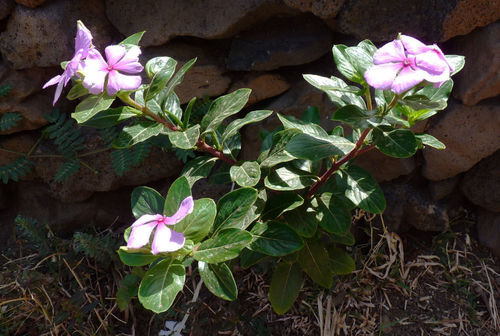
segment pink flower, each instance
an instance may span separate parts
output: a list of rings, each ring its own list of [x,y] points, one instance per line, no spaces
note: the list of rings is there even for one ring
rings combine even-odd
[[[120,72],[127,74],[135,74],[140,73],[143,69],[142,65],[138,62],[138,57],[141,52],[138,46],[133,46],[127,51],[125,47],[120,45],[112,45],[105,48],[106,57],[108,62],[105,61],[100,53],[94,49],[89,52],[83,71],[84,75],[83,86],[88,89],[91,94],[98,94],[104,91],[104,87],[107,79],[106,91],[109,96],[114,96],[119,90],[133,90],[138,88],[141,84],[141,76],[135,76],[125,75]]]
[[[368,84],[376,89],[387,90],[389,89],[398,94],[405,92],[425,80],[431,83],[438,87],[445,81],[449,79],[450,74],[453,70],[440,49],[436,45],[428,46],[414,38],[409,36],[402,35],[400,39],[397,39],[383,46],[374,53],[374,65],[365,72],[364,76]]]
[[[127,247],[130,248],[140,248],[148,244],[152,231],[156,228],[152,244],[152,253],[156,255],[161,252],[171,252],[176,251],[183,247],[185,240],[184,235],[168,228],[167,225],[174,225],[182,220],[193,211],[194,204],[193,199],[190,195],[182,201],[178,210],[172,217],[166,217],[160,214],[152,215],[146,214],[137,219],[132,225],[131,233],[128,240]]]
[[[92,36],[89,30],[85,27],[81,21],[77,21],[77,33],[75,39],[75,53],[72,59],[68,62],[64,71],[62,75],[58,75],[49,80],[43,87],[43,89],[53,85],[57,84],[57,86],[54,97],[53,104],[54,106],[60,96],[63,89],[69,81],[78,71],[82,69],[82,62],[88,54],[91,48]]]

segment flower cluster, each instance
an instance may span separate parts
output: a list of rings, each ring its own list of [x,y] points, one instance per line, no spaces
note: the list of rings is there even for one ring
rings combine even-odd
[[[63,89],[72,78],[83,79],[82,85],[92,94],[99,94],[105,91],[111,97],[121,90],[136,90],[141,84],[141,77],[133,74],[139,74],[143,69],[142,65],[139,63],[138,58],[141,52],[138,46],[132,46],[128,49],[122,45],[111,45],[105,48],[107,63],[98,50],[93,47],[92,42],[92,36],[89,30],[85,27],[81,21],[77,22],[77,32],[75,40],[75,53],[72,59],[68,62],[62,75],[58,75],[49,80],[43,87],[44,88],[57,84],[53,102],[55,104],[59,98]]]
[[[434,83],[434,87],[438,87],[444,82],[449,79],[453,69],[438,46],[436,45],[426,45],[414,38],[402,34],[399,38],[383,46],[375,52],[373,59],[374,65],[365,72],[364,76],[368,84],[376,89],[387,90],[391,90],[397,94],[400,94],[414,87],[423,81]]]

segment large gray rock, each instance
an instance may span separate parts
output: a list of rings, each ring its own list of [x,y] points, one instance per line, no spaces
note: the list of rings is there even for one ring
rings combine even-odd
[[[314,61],[330,51],[332,43],[332,35],[328,28],[321,20],[309,17],[305,18],[290,18],[279,20],[275,19],[253,30],[243,33],[233,40],[227,62],[227,66],[229,70],[246,71],[252,70],[261,71],[271,70],[286,66],[300,65]]]
[[[59,65],[63,61],[71,59],[74,52],[74,40],[76,33],[76,21],[81,19],[94,35],[94,45],[100,49],[111,42],[115,32],[105,17],[104,4],[99,0],[75,0],[69,1],[59,0],[52,1],[41,7],[33,9],[20,5],[16,6],[8,21],[6,30],[0,34],[0,50],[3,56],[12,64],[15,69],[21,69],[30,68],[35,66],[44,67]]]
[[[482,159],[492,154],[500,148],[500,115],[497,102],[491,102],[470,107],[451,101],[449,107],[441,113],[442,115],[432,122],[428,132],[445,144],[447,148],[443,150],[438,150],[427,147],[422,150],[425,160],[423,168],[423,175],[430,180],[440,180],[452,177],[471,168]]]
[[[144,35],[141,45],[146,46],[156,46],[161,45],[178,36],[191,36],[209,39],[228,37],[243,29],[247,28],[256,22],[262,21],[275,15],[290,10],[278,0],[234,0],[229,3],[225,0],[215,0],[209,1],[199,0],[189,1],[167,0],[162,1],[152,0],[137,1],[133,0],[106,0],[106,14],[115,27],[123,34],[127,36],[142,30],[148,32]]]
[[[461,188],[465,196],[472,202],[477,205],[490,211],[500,212],[500,151],[497,151],[496,153],[480,162],[465,174],[461,184]]]
[[[374,0],[370,1],[348,0],[337,17],[338,21],[338,28],[341,32],[354,35],[361,40],[367,38],[373,41],[390,41],[400,32],[419,38],[428,43],[447,40],[454,36],[467,34],[476,28],[494,22],[500,18],[500,0],[452,0],[448,1],[432,0],[413,1],[409,0]]]
[[[486,98],[493,97],[500,94],[500,22],[496,22],[486,27],[475,31],[468,35],[454,40],[455,48],[455,53],[466,56],[466,65],[462,71],[458,73],[455,79],[456,84],[452,94],[467,105],[474,105]]]
[[[247,105],[251,105],[263,100],[280,95],[291,87],[288,82],[282,75],[275,73],[250,73],[234,83],[228,91],[231,92],[241,88],[249,88],[252,90]]]
[[[47,124],[44,113],[51,110],[52,97],[51,97],[46,94],[40,93],[33,96],[28,99],[18,103],[14,101],[8,100],[8,96],[4,98],[0,98],[0,117],[5,113],[10,112],[17,113],[22,116],[22,120],[19,121],[16,126],[8,130],[1,132],[0,130],[0,134],[9,134],[22,131],[37,129]]]
[[[477,228],[478,236],[480,243],[489,248],[490,248],[493,254],[500,258],[500,213],[496,212],[491,212],[480,208],[478,211],[477,224]]]
[[[11,12],[13,8],[15,5],[14,0],[0,0],[0,20],[2,20],[6,18]]]
[[[303,12],[311,12],[315,15],[323,19],[334,18],[340,10],[345,1],[346,0],[283,0],[285,4],[291,7],[298,9]]]

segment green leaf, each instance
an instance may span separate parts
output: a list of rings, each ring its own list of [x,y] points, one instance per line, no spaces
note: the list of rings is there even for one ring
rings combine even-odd
[[[231,179],[239,185],[243,187],[250,187],[254,186],[259,182],[261,173],[259,164],[254,161],[246,161],[240,166],[232,166],[230,170]]]
[[[241,253],[240,259],[240,263],[241,267],[246,268],[248,268],[265,259],[269,259],[270,257],[264,254],[257,252],[251,250],[247,248],[244,248]]]
[[[328,253],[322,243],[316,240],[304,241],[304,248],[298,252],[298,258],[297,260],[303,271],[316,283],[328,289],[332,286],[333,280],[333,274]]]
[[[155,190],[149,187],[139,186],[134,189],[131,195],[131,206],[133,215],[136,219],[146,214],[154,215],[155,214],[162,214],[164,206],[165,201],[163,197]]]
[[[383,213],[386,203],[383,192],[377,182],[368,172],[361,168],[356,166],[351,165],[341,169],[337,173],[337,182],[344,188],[346,197],[356,205],[362,209],[375,214]]]
[[[303,244],[302,240],[296,232],[284,224],[276,221],[264,222],[257,222],[253,227],[250,233],[254,236],[252,241],[248,248],[254,251],[271,256],[282,256],[290,254],[302,248]]]
[[[175,180],[171,185],[167,194],[164,205],[163,215],[167,216],[171,216],[175,214],[178,210],[183,200],[190,196],[191,196],[191,189],[186,177],[181,176]]]
[[[377,51],[377,47],[369,40],[366,39],[358,43],[358,47],[362,48],[363,49],[371,56]]]
[[[250,188],[241,188],[225,194],[217,203],[217,216],[215,222],[215,232],[230,228],[234,228],[243,229],[251,223],[247,223],[243,220],[246,216],[251,207],[255,202],[257,198],[257,190]]]
[[[331,101],[336,105],[340,107],[347,105],[356,105],[362,109],[366,109],[366,105],[363,99],[356,94],[361,90],[355,86],[349,86],[341,79],[333,76],[330,78],[314,75],[308,74],[303,76],[305,80],[315,87],[326,93]]]
[[[111,127],[120,123],[130,118],[140,116],[142,112],[131,107],[127,106],[124,106],[116,108],[110,108],[99,112],[81,125],[86,126],[102,129]]]
[[[342,137],[331,135],[326,138],[321,138],[315,137],[305,134],[299,134],[290,140],[286,147],[286,151],[293,156],[300,159],[305,159],[314,161],[336,155],[344,155],[351,151],[356,146],[352,142]]]
[[[363,47],[347,47],[344,45],[334,45],[332,50],[335,62],[340,73],[350,80],[354,82],[366,85],[366,82],[364,78],[364,73],[373,63],[373,58]]]
[[[234,301],[237,297],[238,292],[236,283],[234,279],[233,275],[231,271],[227,265],[223,263],[219,264],[208,264],[202,261],[198,261],[198,269],[201,277],[206,287],[216,296],[229,301]]]
[[[141,31],[143,32],[138,32],[132,35],[131,35],[119,43],[119,45],[138,45],[145,31]]]
[[[227,139],[235,134],[244,126],[251,123],[255,123],[260,121],[270,116],[273,112],[269,110],[255,110],[257,111],[252,111],[247,114],[244,118],[234,120],[226,127],[222,135],[222,143],[224,143]]]
[[[336,198],[332,197],[332,193],[322,193],[318,199],[318,207],[321,213],[322,213],[322,217],[319,224],[325,231],[336,234],[342,236],[347,232],[350,227],[351,223],[351,214],[349,210],[342,202],[338,202]]]
[[[116,302],[120,311],[124,311],[127,309],[130,302],[133,297],[137,295],[138,291],[138,283],[140,279],[139,277],[133,274],[128,274],[122,278],[119,289],[116,293]]]
[[[313,123],[309,123],[301,120],[296,119],[294,116],[283,116],[278,113],[277,115],[283,125],[285,129],[297,129],[304,133],[314,136],[325,137],[329,135],[322,127],[318,125]]]
[[[430,100],[439,102],[440,106],[446,106],[446,100],[448,99],[453,87],[453,80],[450,79],[445,82],[439,87],[435,88],[433,84],[429,84],[417,92],[416,94],[426,96]],[[445,102],[440,102],[443,101]]]
[[[88,97],[78,104],[72,116],[78,123],[82,123],[88,120],[101,111],[109,108],[113,102],[115,98],[107,96],[105,93],[98,95],[93,95]]]
[[[292,138],[301,133],[300,130],[294,129],[289,129],[280,131],[273,135],[272,139],[273,139],[271,147],[267,153],[262,155],[263,159],[261,163],[261,168],[270,168],[280,163],[292,161],[295,158],[285,151],[286,146]]]
[[[419,142],[423,145],[429,146],[439,150],[442,150],[446,148],[445,144],[440,141],[431,135],[429,134],[415,134],[415,136],[418,142]]]
[[[304,202],[304,200],[301,196],[294,192],[283,192],[278,194],[273,192],[266,203],[262,216],[262,218],[267,219],[273,219],[277,218],[286,212],[291,211],[301,206]]]
[[[203,156],[199,156],[189,161],[184,167],[181,175],[186,177],[190,186],[192,187],[196,181],[197,181],[208,176],[215,163],[218,159],[215,157]]]
[[[290,309],[297,298],[303,281],[302,274],[299,266],[295,263],[291,264],[289,263],[281,262],[275,269],[271,280],[269,294],[269,299],[274,311],[278,314],[284,314]]]
[[[21,114],[16,112],[7,112],[0,117],[0,131],[4,132],[9,130],[17,126],[17,125],[23,118]]]
[[[118,149],[123,148],[128,148],[138,143],[145,141],[150,138],[156,136],[161,133],[163,129],[163,125],[152,121],[141,121],[134,125],[130,126],[125,126],[120,133],[117,138],[113,141],[112,146]]]
[[[330,259],[331,268],[334,274],[341,275],[348,274],[352,273],[355,269],[355,262],[351,256],[343,250],[337,247],[329,246],[327,250],[329,255]]]
[[[120,259],[125,265],[132,266],[141,266],[148,265],[159,259],[159,256],[154,255],[147,249],[129,249],[125,246],[121,246],[118,252]]]
[[[169,57],[154,57],[147,62],[145,66],[145,70],[149,78],[151,78],[160,72],[164,72],[164,76],[168,76],[167,82],[172,76],[175,70],[177,63],[173,58]]]
[[[185,269],[180,262],[170,259],[164,259],[148,270],[143,278],[139,287],[138,296],[139,300],[144,307],[156,313],[160,313],[169,309],[173,302],[177,294],[181,291],[184,286],[185,278]]]
[[[294,209],[294,210],[284,213],[285,220],[287,224],[297,232],[300,236],[304,237],[309,238],[314,236],[317,230],[319,223],[320,214],[309,204],[302,207]]]
[[[424,109],[433,110],[441,110],[445,109],[447,105],[446,100],[440,99],[442,100],[431,100],[426,96],[422,94],[415,95],[407,96],[404,98],[399,100],[399,103],[406,105],[410,107],[415,110],[420,110]]]
[[[410,157],[415,154],[418,146],[415,136],[411,130],[405,129],[395,129],[389,126],[380,126],[373,129],[372,136],[373,143],[380,151],[389,156],[400,158],[405,158]]]
[[[346,235],[341,236],[333,234],[330,235],[331,238],[334,243],[350,246],[353,246],[355,243],[355,239],[353,234],[349,231],[344,234]]]
[[[89,90],[84,87],[83,86],[81,82],[78,82],[71,88],[66,97],[69,100],[74,100],[89,94]]]
[[[332,120],[340,121],[348,124],[354,128],[359,128],[363,129],[368,128],[372,128],[382,123],[383,121],[381,117],[377,117],[378,110],[368,110],[362,109],[355,105],[345,105],[337,110],[333,115]]]
[[[183,233],[186,238],[191,240],[195,243],[199,242],[208,235],[213,225],[216,215],[216,204],[212,199],[206,198],[194,200],[194,208],[192,213],[187,216],[181,221],[173,226],[173,230],[177,232]]]
[[[264,185],[268,188],[273,190],[284,191],[298,190],[303,189],[312,184],[318,179],[316,176],[305,173],[297,169],[289,167],[281,167],[271,171],[269,175],[265,177],[264,181]]]
[[[200,133],[200,125],[196,125],[183,132],[181,131],[168,131],[167,133],[170,140],[173,146],[183,149],[190,149],[194,148],[198,140]]]
[[[237,257],[243,248],[247,246],[252,241],[252,235],[247,231],[234,228],[230,228],[221,231],[214,237],[207,240],[200,244],[193,254],[194,259],[210,263],[218,263],[233,259]]]
[[[445,57],[446,59],[453,69],[451,75],[455,75],[457,72],[461,71],[465,64],[465,57],[460,55],[445,55]]]
[[[183,79],[185,74],[189,71],[196,61],[198,59],[194,58],[187,62],[179,69],[168,83],[165,88],[165,89],[161,91],[160,97],[159,101],[163,101],[173,93],[174,93],[174,89],[181,83]]]
[[[204,133],[215,131],[224,119],[239,112],[247,103],[251,90],[249,89],[240,89],[226,95],[220,97],[213,101],[207,113],[203,118],[201,122],[201,127]]]
[[[175,93],[170,94],[167,98],[166,98],[163,104],[163,109],[171,119],[174,119],[175,123],[176,124],[184,128],[184,124],[181,121],[182,117],[182,113],[183,113],[180,105],[180,101],[178,97]]]
[[[309,107],[305,110],[300,119],[301,120],[305,122],[313,123],[319,125],[321,121],[321,115],[317,106],[307,106]]]
[[[267,202],[267,196],[266,189],[261,189],[258,193],[256,201],[253,203],[243,220],[243,227],[247,227],[262,215],[263,212]]]

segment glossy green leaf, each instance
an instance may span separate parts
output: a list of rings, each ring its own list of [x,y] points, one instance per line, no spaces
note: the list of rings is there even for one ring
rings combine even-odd
[[[345,196],[356,205],[362,209],[375,214],[382,213],[385,209],[386,203],[384,195],[382,190],[375,179],[365,170],[356,166],[351,165],[341,169],[337,173],[337,182],[345,191]]]
[[[88,97],[78,104],[75,109],[75,112],[70,115],[79,123],[82,123],[88,120],[101,111],[109,108],[113,102],[115,98],[107,96],[105,93],[98,95],[92,95]]]
[[[263,153],[259,159],[262,159],[261,168],[270,168],[280,163],[292,161],[294,157],[288,153],[285,149],[290,140],[297,135],[301,133],[301,131],[296,129],[289,129],[280,131],[273,135],[272,140],[272,144],[270,148],[266,154]]]
[[[415,134],[417,141],[423,145],[432,147],[436,149],[442,150],[446,148],[445,144],[440,141],[433,136],[429,134]]]
[[[200,244],[193,254],[194,259],[210,263],[220,263],[238,257],[242,249],[248,245],[252,240],[252,234],[244,230],[233,228],[222,230],[214,237],[207,240]]]
[[[336,234],[342,236],[345,234],[350,227],[351,223],[351,214],[348,208],[345,207],[344,203],[336,201],[336,200],[331,193],[322,193],[318,198],[318,209],[322,214],[321,219],[319,224],[325,231]]]
[[[251,250],[247,248],[244,248],[241,253],[240,259],[240,263],[241,267],[246,268],[248,268],[252,266],[265,259],[269,259],[270,257],[264,254],[257,252]]]
[[[447,105],[446,100],[442,99],[438,100],[431,100],[426,96],[422,94],[412,95],[399,100],[399,103],[406,105],[410,107],[415,110],[420,110],[424,109],[433,110],[443,110]]]
[[[86,126],[102,129],[103,128],[108,128],[118,124],[130,118],[135,117],[142,115],[142,112],[131,107],[127,106],[124,106],[116,108],[110,108],[99,112],[81,125]]]
[[[171,185],[168,192],[166,197],[165,202],[163,213],[166,216],[171,216],[175,214],[178,210],[183,200],[190,196],[191,196],[191,191],[189,183],[186,177],[181,176],[175,180]]]
[[[171,79],[166,86],[164,90],[162,90],[160,94],[159,101],[163,101],[173,93],[174,93],[174,89],[182,82],[185,75],[193,66],[195,63],[197,59],[193,58],[184,64],[175,74]]]
[[[334,274],[341,275],[348,274],[352,273],[355,269],[355,262],[349,254],[343,250],[337,247],[329,246],[327,250],[329,255],[330,259],[331,268]]]
[[[138,288],[139,284],[138,283],[140,279],[139,277],[133,274],[128,274],[123,277],[121,281],[120,286],[116,293],[116,302],[118,307],[120,311],[124,311],[127,309],[132,298],[136,296],[138,292]]]
[[[339,107],[347,105],[356,105],[362,109],[366,109],[366,105],[363,99],[356,94],[361,90],[355,86],[349,86],[341,79],[333,76],[330,78],[309,74],[306,75],[303,75],[304,79],[312,85],[319,89],[327,94],[329,98],[333,103]]]
[[[400,158],[405,158],[410,157],[415,154],[418,146],[415,136],[411,130],[405,129],[395,129],[389,126],[380,126],[373,129],[372,136],[373,143],[380,151],[389,156]]]
[[[118,252],[120,259],[125,265],[132,266],[141,266],[148,265],[155,261],[155,260],[159,259],[159,256],[154,255],[147,249],[129,249],[125,246],[121,246]]]
[[[163,125],[152,121],[143,120],[134,125],[124,127],[118,136],[113,142],[113,147],[118,149],[123,148],[128,148],[138,143],[145,141],[150,138],[156,136],[161,133],[164,127]]]
[[[374,110],[370,111],[368,110],[362,109],[355,105],[345,105],[337,110],[332,117],[333,120],[340,121],[348,124],[354,128],[371,128],[382,123],[383,121],[381,117],[376,117],[378,111]]]
[[[305,134],[299,134],[290,140],[286,147],[286,151],[293,156],[300,159],[305,159],[313,161],[336,155],[344,155],[350,151],[355,147],[355,144],[344,138],[332,135],[331,135],[326,138],[321,138],[315,137]]]
[[[139,287],[138,296],[139,300],[144,307],[156,313],[160,313],[169,309],[173,302],[177,294],[181,291],[184,286],[185,278],[185,269],[180,262],[170,259],[164,259],[148,270],[143,278]]]
[[[246,161],[240,166],[232,166],[230,170],[231,179],[239,185],[243,187],[250,187],[254,186],[259,182],[261,173],[259,164],[254,161]]]
[[[173,226],[173,230],[177,232],[183,233],[186,238],[191,240],[195,243],[199,242],[208,235],[213,225],[216,215],[216,204],[212,199],[206,198],[194,200],[194,208],[192,213],[187,216],[181,221]]]
[[[291,264],[289,263],[281,262],[276,268],[273,273],[271,280],[269,294],[269,299],[274,311],[278,314],[284,314],[290,309],[297,298],[303,281],[302,274],[299,266],[295,263]]]
[[[300,119],[301,120],[305,122],[313,123],[319,125],[321,121],[321,115],[318,107],[316,106],[308,106],[308,107],[303,113]]]
[[[282,192],[278,194],[276,193],[271,193],[269,197],[263,212],[262,217],[264,219],[273,219],[277,218],[286,212],[291,211],[301,206],[304,202],[304,200],[301,196],[294,192]]]
[[[332,51],[337,68],[341,74],[351,81],[362,84],[366,84],[363,74],[373,63],[373,58],[366,50],[361,47],[347,47],[344,45],[334,45]]]
[[[144,186],[140,186],[135,188],[132,192],[131,197],[131,206],[133,215],[136,219],[146,214],[162,214],[164,206],[165,200],[157,191],[149,187]]]
[[[224,143],[227,139],[235,134],[244,126],[251,123],[255,123],[261,121],[270,116],[273,112],[269,110],[255,110],[257,111],[252,111],[246,114],[244,118],[234,120],[226,127],[223,133],[221,138],[222,138],[221,142]]]
[[[250,188],[240,188],[226,194],[217,202],[217,216],[215,222],[215,228],[216,232],[224,229],[233,228],[243,229],[250,223],[246,223],[244,220],[251,207],[255,202],[257,198],[257,190]]]
[[[229,301],[233,301],[237,298],[238,290],[232,273],[228,266],[224,263],[216,264],[210,264],[200,261],[198,263],[198,268],[201,278],[208,289],[212,293],[218,297]]]
[[[303,189],[313,184],[318,178],[315,176],[290,167],[281,167],[271,171],[269,175],[265,177],[264,181],[264,185],[268,188],[273,190],[284,191],[298,190]]]
[[[272,256],[282,256],[290,254],[302,248],[303,244],[302,240],[296,232],[284,224],[276,221],[270,221],[268,222],[257,222],[250,231],[254,238],[252,242],[248,247],[250,249],[257,252]]]
[[[143,32],[138,32],[129,36],[119,43],[119,45],[138,45],[145,31],[141,31]]]
[[[78,82],[71,88],[66,97],[69,100],[74,100],[89,94],[89,90],[84,87],[83,86],[81,82]]]
[[[184,125],[181,121],[183,112],[181,106],[180,101],[178,97],[174,92],[167,97],[163,103],[163,111],[166,112],[169,117],[170,118],[175,120],[175,124],[179,126],[184,127]]]
[[[417,90],[417,95],[422,95],[426,96],[429,100],[434,101],[446,101],[448,99],[453,87],[453,80],[449,79],[437,88],[436,89],[432,83],[428,85],[418,91]],[[440,104],[443,105],[443,103]]]
[[[186,177],[190,186],[192,187],[196,181],[201,180],[199,179],[205,178],[209,175],[217,159],[216,157],[202,156],[198,156],[187,163],[184,167],[181,175]]]
[[[313,240],[308,241],[304,241],[304,248],[298,252],[298,258],[297,260],[302,270],[316,283],[328,289],[332,286],[333,280],[333,274],[328,253],[325,247],[319,241]]]
[[[171,131],[167,132],[169,139],[174,147],[185,149],[190,149],[194,148],[198,140],[200,133],[200,129],[199,125],[196,125],[183,132],[181,131]]]
[[[240,89],[220,97],[213,101],[207,113],[203,118],[201,122],[201,127],[204,133],[208,133],[216,130],[222,122],[224,120],[230,116],[239,112],[247,103],[251,90],[249,89]]]
[[[327,137],[328,133],[320,126],[316,124],[307,122],[297,119],[293,116],[283,116],[278,113],[277,115],[282,124],[285,129],[297,129],[304,133],[314,136]]]
[[[243,222],[243,228],[246,228],[262,215],[267,202],[267,194],[266,189],[261,189],[258,193],[256,201],[253,203],[242,222]]]
[[[445,55],[445,57],[446,59],[453,69],[451,75],[453,75],[460,71],[464,67],[465,63],[465,57],[460,55]]]
[[[145,70],[149,78],[151,78],[155,75],[163,71],[168,77],[167,82],[171,77],[175,70],[177,63],[173,58],[169,57],[154,57],[147,62],[145,66]]]
[[[358,43],[358,47],[362,48],[363,49],[371,56],[377,51],[377,47],[369,40],[366,39]]]
[[[353,234],[349,231],[348,231],[342,236],[337,235],[335,234],[331,234],[330,236],[331,240],[335,243],[344,245],[349,246],[353,246],[355,243],[355,239]]]
[[[288,225],[297,232],[300,236],[308,238],[312,237],[316,232],[319,224],[320,214],[310,205],[306,205],[288,212],[284,213],[285,220]]]

